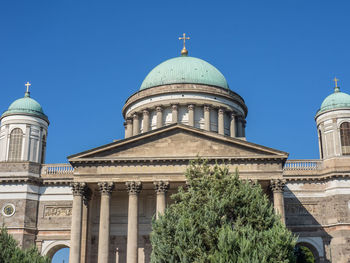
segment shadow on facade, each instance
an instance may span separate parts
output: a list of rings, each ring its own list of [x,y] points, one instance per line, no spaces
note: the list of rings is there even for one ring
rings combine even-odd
[[[322,226],[315,218],[312,214],[316,214],[319,210],[317,210],[317,203],[310,201],[303,201],[303,203],[285,186],[285,195],[284,200],[285,210],[286,224],[289,229],[298,236],[298,244],[305,246],[310,249],[314,256],[316,260],[314,261],[317,263],[330,263],[330,248],[331,236],[324,230]]]

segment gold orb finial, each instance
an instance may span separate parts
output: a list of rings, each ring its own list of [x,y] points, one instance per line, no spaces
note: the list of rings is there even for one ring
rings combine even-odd
[[[182,37],[179,37],[179,40],[183,40],[183,49],[181,51],[181,55],[183,56],[187,56],[188,54],[188,52],[185,46],[186,39],[187,40],[191,39],[189,38],[191,37],[186,37],[186,35],[184,32]]]

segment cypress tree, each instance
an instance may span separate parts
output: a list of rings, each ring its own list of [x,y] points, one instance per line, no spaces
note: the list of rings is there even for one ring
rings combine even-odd
[[[174,201],[157,220],[153,219],[151,238],[152,249],[151,262],[156,263],[176,262],[189,263],[248,263],[263,263],[267,262],[280,263],[295,262],[294,250],[296,239],[293,235],[281,222],[280,218],[276,215],[270,202],[259,184],[240,180],[237,172],[233,174],[229,173],[228,168],[219,166],[209,166],[207,161],[199,159],[192,162],[186,172],[187,186],[186,190],[180,187],[178,192],[171,197]]]
[[[48,263],[51,261],[48,258],[41,256],[36,247],[33,247],[27,250],[21,250],[18,245],[15,239],[8,233],[6,228],[2,227],[0,231],[0,263]]]

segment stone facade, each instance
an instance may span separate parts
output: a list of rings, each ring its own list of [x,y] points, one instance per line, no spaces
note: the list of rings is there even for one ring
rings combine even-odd
[[[27,157],[15,162],[7,160],[8,149],[4,142],[9,140],[9,134],[6,130],[10,124],[3,121],[0,132],[0,155],[4,157],[0,163],[0,196],[1,220],[22,247],[26,248],[35,244],[43,255],[53,256],[60,248],[70,247],[70,263],[116,262],[138,263],[149,262],[151,252],[150,237],[152,217],[161,215],[171,202],[170,196],[177,191],[178,187],[186,185],[184,173],[190,161],[199,156],[208,160],[210,164],[225,164],[233,173],[237,168],[241,178],[259,183],[286,225],[299,236],[298,242],[310,248],[318,262],[332,262],[343,263],[350,262],[350,157],[342,144],[340,125],[350,120],[350,109],[339,109],[318,113],[316,118],[321,160],[287,160],[288,153],[273,149],[246,141],[245,132],[247,109],[243,99],[231,90],[205,84],[184,83],[164,85],[143,89],[129,97],[122,111],[125,119],[125,138],[103,146],[67,157],[70,164],[42,164],[45,149],[40,138],[47,133],[47,126],[43,127],[40,134],[24,133],[25,138],[36,136],[41,146],[36,148],[36,158],[27,158],[29,146],[23,146]]]

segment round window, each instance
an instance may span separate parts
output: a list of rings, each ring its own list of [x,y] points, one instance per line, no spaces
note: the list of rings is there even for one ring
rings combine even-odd
[[[12,204],[6,204],[3,206],[2,213],[3,215],[9,217],[14,215],[15,211],[15,206]]]

